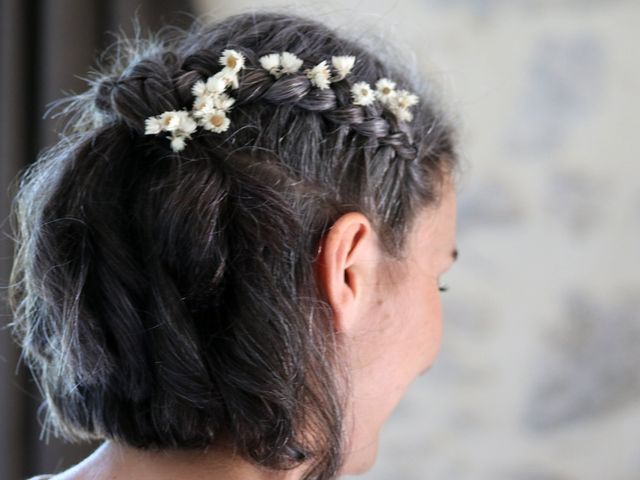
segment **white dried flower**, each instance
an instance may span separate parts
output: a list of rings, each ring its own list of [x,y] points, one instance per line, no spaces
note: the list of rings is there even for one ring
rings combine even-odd
[[[282,52],[280,55],[281,74],[290,74],[297,73],[301,67],[304,62],[294,54],[287,52]]]
[[[154,116],[152,117],[148,117],[145,121],[145,135],[154,134],[159,134],[163,129],[163,125],[158,116]]]
[[[418,96],[405,90],[398,90],[395,100],[396,104],[401,108],[406,109],[417,104],[419,100]]]
[[[229,111],[235,102],[235,98],[231,97],[226,94],[222,93],[222,94],[212,97],[212,107],[226,112]]]
[[[180,124],[180,117],[177,111],[165,111],[157,117],[160,123],[162,131],[174,131],[178,129]]]
[[[218,109],[214,109],[205,114],[200,120],[200,125],[207,130],[212,131],[216,133],[221,133],[227,130],[230,125],[230,121],[226,114],[223,110]]]
[[[357,82],[352,86],[351,91],[354,101],[353,100],[354,105],[366,106],[370,105],[374,102],[375,98],[374,92],[370,86],[367,82]]]
[[[280,76],[280,54],[276,53],[265,55],[259,58],[259,62],[261,66],[271,74],[277,78]]]
[[[389,109],[396,117],[399,121],[408,122],[413,119],[413,115],[409,110],[410,107],[416,105],[419,100],[418,96],[405,90],[398,90],[395,95],[388,100],[387,106]]]
[[[199,80],[192,86],[191,91],[194,97],[199,97],[205,94],[207,90],[206,84],[203,80]]]
[[[239,85],[238,75],[230,69],[225,67],[220,71],[216,73],[213,77],[215,77],[216,81],[222,80],[226,86],[230,86],[234,89],[237,89]]]
[[[176,112],[176,113],[179,120],[178,127],[175,131],[181,132],[185,134],[190,134],[194,132],[197,127],[197,123],[187,110],[183,110]]]
[[[192,109],[192,115],[197,118],[201,117],[206,111],[210,110],[214,107],[213,102],[213,95],[206,94],[201,96],[197,97],[193,104]]]
[[[313,85],[320,89],[326,89],[330,88],[330,72],[326,61],[322,61],[311,69],[306,71],[307,76],[310,80]]]
[[[171,140],[170,144],[173,151],[178,152],[184,150],[184,149],[186,145],[186,140],[189,136],[181,134],[176,134],[174,131],[171,136]]]
[[[396,105],[390,105],[390,107],[389,108],[399,121],[405,122],[409,122],[413,119],[413,115],[408,109],[402,108]]]
[[[206,82],[206,93],[215,95],[224,92],[228,84],[224,76],[218,73],[209,77]]]
[[[337,73],[337,76],[333,78],[333,81],[339,81],[345,78],[351,71],[355,63],[355,56],[332,56],[332,64]]]
[[[386,78],[381,78],[375,83],[376,89],[376,96],[384,105],[388,104],[391,99],[396,95],[395,86],[396,88],[396,83]]]
[[[223,51],[219,61],[219,63],[230,70],[235,73],[239,72],[243,67],[244,69],[245,58],[239,51],[228,49]]]

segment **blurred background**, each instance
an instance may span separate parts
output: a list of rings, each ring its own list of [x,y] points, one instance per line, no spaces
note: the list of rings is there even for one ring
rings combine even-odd
[[[635,46],[640,42],[640,3],[635,0],[450,0],[275,2],[196,0],[189,1],[3,0],[0,123],[0,285],[7,286],[12,252],[7,218],[13,177],[55,138],[55,121],[42,119],[47,103],[67,92],[84,90],[82,79],[97,53],[113,40],[108,31],[131,31],[131,17],[136,10],[144,25],[153,29],[167,22],[183,24],[187,19],[178,12],[211,13],[213,19],[257,7],[295,5],[295,10],[343,29],[380,35],[402,48],[412,49],[421,72],[432,82],[459,123],[462,159],[465,166],[459,187],[458,264],[444,277],[445,337],[439,357],[428,374],[418,379],[384,428],[378,462],[362,479],[513,480],[636,480],[640,478],[640,174],[639,112],[640,57]],[[18,352],[5,329],[0,332],[0,479],[16,479],[37,473],[60,471],[88,453],[94,446],[68,446],[40,438],[37,391],[18,361]],[[2,322],[10,321],[4,303]]]

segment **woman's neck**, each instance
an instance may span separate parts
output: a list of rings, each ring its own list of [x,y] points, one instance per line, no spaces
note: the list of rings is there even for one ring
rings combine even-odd
[[[74,467],[56,476],[51,480],[123,480],[127,479],[146,480],[173,480],[177,479],[214,480],[299,480],[304,473],[303,466],[287,471],[276,471],[257,467],[245,460],[228,448],[210,448],[205,451],[191,451],[173,450],[151,451],[137,449],[110,441],[107,441],[83,461]]]

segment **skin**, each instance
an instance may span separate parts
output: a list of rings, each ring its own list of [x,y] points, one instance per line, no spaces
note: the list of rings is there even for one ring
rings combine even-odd
[[[373,465],[377,455],[379,435],[382,426],[416,377],[426,372],[434,361],[441,345],[442,329],[440,278],[451,266],[457,256],[455,245],[456,197],[452,183],[445,185],[442,202],[436,208],[421,211],[408,238],[408,254],[403,262],[388,261],[383,256],[368,221],[360,213],[349,213],[336,223],[326,241],[335,243],[326,254],[335,265],[328,265],[322,275],[328,288],[328,297],[334,309],[337,330],[342,332],[348,344],[352,378],[351,386],[352,392],[346,430],[350,432],[350,443],[342,473],[355,475],[367,472]]]
[[[381,427],[397,405],[411,383],[430,368],[440,348],[442,332],[442,317],[439,279],[455,260],[457,253],[455,245],[456,200],[453,185],[449,181],[444,185],[442,200],[435,208],[426,209],[419,213],[408,239],[406,260],[400,262],[384,256],[369,220],[357,211],[345,214],[336,221],[324,238],[315,265],[316,274],[334,312],[334,326],[343,342],[350,378],[351,395],[346,416],[345,427],[349,441],[341,474],[360,474],[369,470],[375,462]],[[223,446],[215,446],[204,452],[143,452],[108,440],[83,462],[53,478],[57,480],[148,479],[159,480],[179,478],[241,480],[296,480],[301,478],[305,465],[287,472],[275,471],[255,467]]]

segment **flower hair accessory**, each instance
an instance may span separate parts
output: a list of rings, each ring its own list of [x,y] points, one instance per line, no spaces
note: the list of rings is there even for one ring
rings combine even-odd
[[[171,147],[176,153],[185,148],[186,140],[190,138],[198,126],[216,133],[221,133],[229,129],[230,123],[227,114],[235,102],[234,98],[229,96],[225,91],[230,87],[237,90],[239,83],[237,73],[245,67],[245,57],[239,52],[229,49],[222,52],[219,63],[223,65],[223,69],[205,81],[200,80],[193,85],[191,91],[195,98],[192,110],[167,111],[159,115],[150,117],[145,120],[145,134],[158,134],[164,131],[170,133]]]
[[[215,133],[223,133],[230,128],[230,120],[228,115],[236,100],[227,93],[227,89],[237,89],[239,85],[238,73],[245,67],[246,60],[242,53],[231,49],[223,50],[219,60],[224,69],[204,80],[199,80],[192,87],[191,91],[195,99],[191,110],[166,111],[158,115],[149,117],[145,121],[145,135],[156,135],[166,131],[169,135],[171,148],[176,152],[182,151],[198,126]],[[408,109],[418,103],[418,96],[406,90],[396,90],[396,83],[386,78],[381,78],[375,84],[375,91],[367,82],[361,81],[354,83],[350,89],[353,105],[366,107],[378,102],[395,116],[398,121],[407,122],[413,120],[413,115]],[[332,83],[344,80],[352,71],[356,60],[355,56],[332,56],[330,65],[324,60],[303,72],[313,86],[321,90],[330,89]],[[277,79],[286,74],[298,74],[304,62],[290,51],[265,55],[259,58],[259,65]]]

